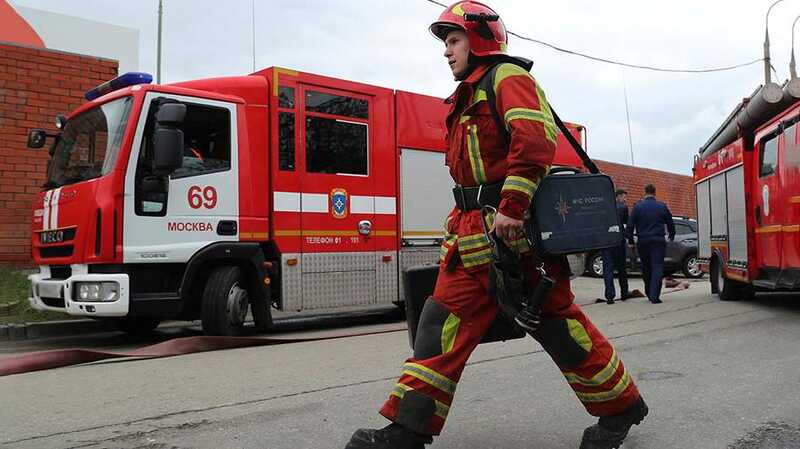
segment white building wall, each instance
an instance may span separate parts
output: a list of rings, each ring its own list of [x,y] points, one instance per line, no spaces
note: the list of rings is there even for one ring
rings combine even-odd
[[[15,10],[30,24],[43,40],[47,48],[55,50],[113,59],[119,61],[119,73],[138,70],[139,62],[139,30],[36,9],[14,5]]]

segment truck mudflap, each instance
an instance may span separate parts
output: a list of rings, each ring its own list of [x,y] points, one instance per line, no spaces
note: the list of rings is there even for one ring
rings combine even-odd
[[[76,316],[103,317],[123,317],[129,313],[130,299],[129,278],[127,274],[89,274],[87,265],[71,265],[71,275],[63,279],[57,279],[52,277],[49,266],[41,266],[39,273],[30,275],[28,278],[31,283],[30,295],[28,299],[32,308],[42,311],[54,311]]]

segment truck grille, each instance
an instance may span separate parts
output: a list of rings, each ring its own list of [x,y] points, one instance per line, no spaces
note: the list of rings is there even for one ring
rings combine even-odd
[[[63,280],[68,279],[71,275],[71,267],[68,265],[51,265],[50,267],[51,279]]]
[[[61,246],[43,247],[39,248],[40,258],[48,258],[67,257],[72,256],[73,252],[73,245],[67,245],[65,246]]]
[[[62,298],[58,298],[40,297],[41,301],[46,305],[50,307],[54,307],[65,308],[65,300]]]

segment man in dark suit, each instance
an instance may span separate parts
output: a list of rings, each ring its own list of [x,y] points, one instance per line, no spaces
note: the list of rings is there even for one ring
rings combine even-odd
[[[676,233],[672,215],[667,206],[655,198],[656,190],[652,184],[647,184],[644,189],[646,196],[635,205],[629,219],[627,233],[628,242],[632,244],[634,231],[638,237],[637,248],[642,266],[643,278],[646,295],[652,303],[657,304],[662,302],[660,298],[663,276],[663,264],[666,250],[665,227],[670,241],[673,241]]]
[[[602,250],[603,268],[603,274],[605,286],[605,297],[607,304],[614,304],[614,299],[616,295],[614,284],[614,273],[617,272],[621,295],[620,299],[623,301],[629,297],[629,293],[626,269],[626,243],[624,240],[616,247],[610,248]],[[625,202],[627,191],[620,189],[616,190],[617,211],[622,229],[620,230],[625,236],[625,228],[629,219],[628,208]]]

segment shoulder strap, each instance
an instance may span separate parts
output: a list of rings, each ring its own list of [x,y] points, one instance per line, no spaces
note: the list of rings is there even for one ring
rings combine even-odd
[[[491,67],[482,77],[477,84],[478,87],[486,92],[489,107],[498,129],[502,136],[506,145],[510,140],[510,136],[503,119],[501,118],[496,105],[496,94],[494,90],[494,82],[497,69],[502,62]],[[555,122],[558,128],[565,137],[590,173],[596,174],[600,172],[599,169],[591,159],[560,118],[550,103],[550,109]]]
[[[600,173],[599,169],[562,121],[554,109],[550,105],[551,112],[558,128],[568,141],[589,171],[590,173],[595,174]]]
[[[499,132],[503,139],[505,145],[507,145],[510,140],[510,136],[508,130],[506,129],[504,120],[500,116],[496,104],[496,94],[494,88],[494,82],[497,69],[501,63],[498,63],[489,68],[481,78],[477,84],[478,88],[484,90],[486,94],[489,107]]]

